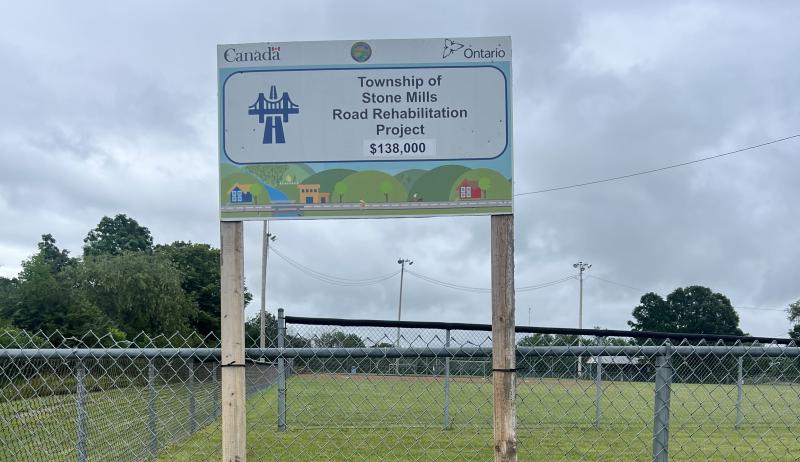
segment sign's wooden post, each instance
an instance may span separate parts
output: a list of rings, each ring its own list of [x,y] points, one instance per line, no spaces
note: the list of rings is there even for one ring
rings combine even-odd
[[[221,222],[221,365],[222,371],[222,432],[223,462],[246,462],[245,385],[244,326],[244,286],[243,221]]]
[[[513,214],[506,215],[492,215],[491,220],[492,339],[493,351],[493,395],[494,461],[499,462],[516,462],[517,456],[515,398],[516,393],[515,346],[514,267]]]

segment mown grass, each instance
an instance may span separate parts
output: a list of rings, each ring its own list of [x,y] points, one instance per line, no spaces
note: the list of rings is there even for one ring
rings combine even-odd
[[[248,460],[270,461],[431,460],[492,460],[491,385],[487,380],[454,380],[451,384],[450,429],[443,429],[443,383],[441,378],[399,378],[370,376],[301,375],[290,378],[287,385],[287,432],[276,432],[276,392],[274,387],[247,400]],[[604,382],[601,424],[595,428],[595,384],[590,381],[562,380],[525,380],[518,382],[517,427],[520,460],[647,460],[651,457],[653,413],[653,383]],[[736,385],[674,384],[672,390],[670,448],[670,460],[796,460],[800,450],[800,385],[748,385],[744,386],[743,425],[735,429]],[[220,429],[218,421],[188,439],[161,452],[159,460],[168,461],[220,460]]]
[[[77,411],[76,394],[62,394],[36,398],[31,398],[0,402],[0,461],[75,461],[77,457]],[[141,461],[149,459],[150,438],[148,405],[149,393],[146,387],[127,387],[89,393],[86,401],[87,419],[87,446],[89,461]],[[162,447],[187,439],[190,435],[189,402],[189,392],[185,384],[168,384],[156,386],[156,408],[158,445]],[[215,425],[217,419],[214,411],[213,386],[209,383],[195,385],[197,426]]]

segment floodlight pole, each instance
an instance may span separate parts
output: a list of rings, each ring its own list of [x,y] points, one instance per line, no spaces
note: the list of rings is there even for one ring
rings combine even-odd
[[[404,274],[404,268],[406,263],[413,266],[413,261],[408,259],[400,258],[396,262],[401,265],[401,271],[400,286],[398,306],[398,322],[401,321],[402,303],[403,286]],[[398,325],[397,329],[396,342],[395,346],[398,348],[400,347],[400,328]],[[398,357],[396,364],[396,374],[399,375],[399,364],[400,358]]]
[[[277,237],[269,232],[269,220],[263,221],[262,250],[261,287],[260,333],[259,346],[262,349],[266,348],[266,296],[267,274],[267,263],[269,252],[269,247],[270,241],[275,241]]]
[[[579,309],[578,328],[582,330],[583,304],[583,275],[584,271],[590,269],[592,265],[587,263],[579,262],[572,265],[579,270]],[[580,378],[582,374],[582,356],[579,356],[578,359],[577,370],[578,378]],[[580,334],[578,340],[580,345]]]

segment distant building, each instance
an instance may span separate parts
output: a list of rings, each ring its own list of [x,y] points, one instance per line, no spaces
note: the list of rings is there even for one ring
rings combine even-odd
[[[459,200],[464,200],[481,199],[482,195],[482,192],[478,185],[478,181],[472,181],[464,179],[459,186]]]
[[[302,204],[322,204],[330,202],[330,192],[320,192],[320,184],[298,184],[297,186],[299,193],[298,202]]]
[[[230,203],[234,204],[243,203],[253,203],[253,198],[251,190],[252,184],[241,184],[237,183],[229,190],[229,199]]]

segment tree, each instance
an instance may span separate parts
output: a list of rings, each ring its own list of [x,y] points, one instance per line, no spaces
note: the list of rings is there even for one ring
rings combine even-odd
[[[800,341],[800,300],[790,304],[788,311],[788,316],[790,321],[794,324],[793,328],[789,332],[790,337],[796,340],[796,341]]]
[[[392,183],[388,181],[383,181],[380,186],[380,190],[382,194],[384,194],[385,198],[385,201],[388,202],[389,200],[389,195],[392,191],[393,189]]]
[[[323,333],[317,338],[315,343],[317,347],[324,348],[361,348],[365,347],[363,340],[355,334],[348,334],[344,332],[336,330],[337,331]]]
[[[665,300],[657,294],[651,292],[643,295],[640,300],[640,305],[635,308],[632,314],[635,321],[628,321],[628,325],[635,331],[654,331],[687,333],[744,335],[739,326],[739,317],[727,297],[706,287],[700,286],[690,286],[683,288],[679,288],[670,293]]]
[[[245,321],[245,343],[247,347],[258,347],[260,343],[260,313],[257,313]],[[277,318],[271,313],[266,311],[265,322],[265,345],[268,347],[277,347]]]
[[[181,286],[186,295],[197,305],[197,315],[191,322],[192,328],[202,336],[213,333],[219,338],[221,309],[220,304],[220,251],[207,244],[196,244],[177,241],[167,245],[158,245],[155,249],[156,254],[161,254],[167,257],[182,274]],[[247,296],[251,297],[248,292]]]
[[[488,190],[491,189],[492,185],[491,179],[487,177],[481,177],[478,181],[478,185],[481,190],[482,194],[482,196],[485,200]]]
[[[118,214],[113,219],[105,216],[100,221],[97,227],[90,231],[84,241],[84,257],[102,255],[120,255],[125,251],[142,252],[148,252],[153,250],[153,240],[148,228],[139,225],[137,221],[122,214]]]
[[[41,236],[42,241],[37,244],[39,253],[42,257],[43,261],[51,267],[51,272],[55,273],[59,272],[68,266],[76,263],[78,260],[69,257],[69,251],[59,249],[56,244],[56,241],[51,234],[45,234]]]
[[[15,304],[13,299],[15,292],[17,281],[16,279],[9,279],[4,277],[0,277],[0,325],[4,326],[6,325],[10,325],[11,321],[12,310]]]
[[[519,346],[531,347],[536,346],[569,346],[578,344],[578,337],[574,335],[535,334],[532,334],[521,339],[518,343]],[[585,343],[590,343],[587,340]]]
[[[91,331],[101,335],[106,332],[111,323],[101,310],[85,298],[81,292],[76,289],[75,273],[72,266],[69,271],[53,273],[51,263],[45,260],[45,254],[40,252],[24,262],[13,295],[13,304],[9,308],[9,318],[15,326],[33,332],[41,330],[49,335],[58,330],[65,336],[81,336]]]
[[[339,197],[339,202],[342,203],[343,197],[345,193],[346,195],[348,188],[348,187],[346,183],[342,181],[335,183],[334,190],[334,194],[338,195]]]
[[[179,269],[164,255],[138,252],[126,252],[120,255],[103,255],[87,258],[78,270],[78,288],[91,303],[102,310],[108,318],[131,338],[142,331],[152,336],[189,332],[191,322],[197,314],[197,305],[186,295],[181,286],[183,276]]]

